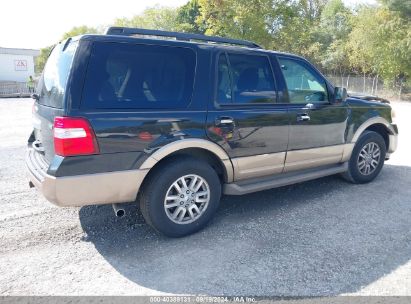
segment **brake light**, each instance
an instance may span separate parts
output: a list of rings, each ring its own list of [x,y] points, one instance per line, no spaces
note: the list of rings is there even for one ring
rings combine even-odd
[[[83,155],[98,154],[99,150],[94,132],[88,121],[84,118],[66,117],[55,117],[54,122],[54,146],[56,155],[66,156]]]

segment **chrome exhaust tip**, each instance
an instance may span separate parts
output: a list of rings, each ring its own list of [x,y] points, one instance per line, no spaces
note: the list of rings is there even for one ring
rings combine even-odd
[[[118,204],[114,203],[115,204],[112,204],[113,209],[116,216],[117,217],[123,217],[125,214],[125,209],[123,208]]]

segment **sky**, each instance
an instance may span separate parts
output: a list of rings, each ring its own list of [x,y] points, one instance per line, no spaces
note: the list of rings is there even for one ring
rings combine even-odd
[[[116,0],[112,1],[102,0],[71,0],[67,1],[55,0],[4,0],[2,4],[0,22],[0,47],[19,48],[29,48],[36,49],[51,45],[59,41],[64,33],[68,31],[73,27],[82,25],[95,26],[110,25],[116,18],[129,17],[141,13],[145,8],[153,6],[157,4],[164,6],[178,7],[186,3],[189,0]],[[347,5],[354,5],[358,3],[375,3],[377,0],[343,0]]]

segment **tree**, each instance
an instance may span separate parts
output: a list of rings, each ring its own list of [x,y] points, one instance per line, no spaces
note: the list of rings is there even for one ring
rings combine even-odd
[[[385,5],[386,5],[389,10],[398,12],[404,16],[405,17],[411,18],[411,0],[383,0],[379,1],[381,2]]]
[[[153,7],[145,9],[142,13],[131,18],[123,18],[115,20],[115,25],[119,26],[130,27],[136,27],[149,29],[164,30],[173,31],[177,29],[177,9],[168,7],[163,7],[158,5]]]
[[[320,65],[321,42],[315,38],[315,30],[319,23],[323,8],[326,0],[308,0],[288,1],[276,0],[271,3],[267,20],[268,20],[269,31],[272,37],[270,47],[276,50],[294,53],[305,57],[311,60],[315,65]]]
[[[320,17],[320,22],[318,28],[319,38],[323,44],[328,45],[335,40],[343,40],[347,38],[351,30],[351,26],[350,21],[351,21],[352,13],[344,4],[342,0],[330,0],[324,7]]]
[[[350,62],[353,67],[360,67],[362,73],[370,73],[382,76],[386,84],[396,88],[401,92],[405,80],[411,76],[411,53],[410,49],[411,43],[411,22],[406,18],[402,18],[399,13],[391,11],[384,7],[362,7],[355,18],[353,18],[353,29],[349,36],[349,54]]]
[[[89,27],[84,25],[80,26],[74,27],[72,29],[62,35],[62,40],[72,37],[85,34],[94,34],[98,33],[98,31],[97,29],[93,27]]]
[[[41,74],[43,70],[49,55],[54,46],[55,45],[53,45],[40,49],[40,54],[35,60],[35,74],[39,75],[40,74]]]
[[[196,22],[200,15],[200,6],[197,0],[191,0],[188,2],[179,8],[178,7],[176,20],[177,24],[177,29],[178,31],[202,34],[205,32],[205,28],[204,24]]]
[[[257,0],[253,1],[243,0],[199,0],[200,8],[200,15],[196,21],[205,25],[207,34],[224,36],[255,41],[265,47],[294,52],[305,55],[309,54],[317,47],[312,43],[311,34],[311,28],[318,20],[323,4],[326,0],[298,0],[294,1],[284,0]]]
[[[350,65],[354,72],[364,74],[364,78],[367,73],[378,73],[378,68],[377,64],[378,58],[375,58],[376,54],[374,49],[378,43],[375,36],[375,30],[378,26],[378,22],[374,17],[377,11],[377,8],[364,6],[360,8],[359,12],[352,20],[352,26],[353,28],[348,38],[347,47]],[[368,30],[371,28],[375,29],[372,31]]]
[[[214,35],[241,39],[252,40],[267,47],[271,39],[266,26],[265,18],[270,1],[266,0],[258,0],[254,1],[242,0],[199,0],[200,8],[200,15],[197,19],[196,23],[204,25],[206,29],[205,33],[209,35]]]
[[[330,72],[337,73],[341,75],[345,74],[350,69],[347,53],[347,44],[348,36],[352,29],[351,24],[352,12],[344,4],[342,0],[331,0],[325,5],[320,17],[320,21],[318,25],[314,30],[314,40],[320,43],[320,49],[317,55],[320,61],[322,66],[326,72]]]
[[[52,45],[44,48],[40,49],[40,54],[37,58],[36,56],[35,67],[35,72],[37,75],[42,73],[43,70],[47,60],[51,51],[54,47],[54,45]],[[74,27],[70,30],[62,35],[62,39],[60,40],[64,40],[70,37],[76,36],[78,35],[87,34],[98,33],[98,30],[96,28],[83,25],[83,26]]]
[[[411,0],[380,0],[381,6],[362,5],[353,10],[345,6],[343,0],[190,0],[179,8],[154,6],[131,18],[116,19],[115,25],[120,26],[198,33],[253,41],[268,49],[293,53],[306,57],[325,72],[338,75],[359,74],[383,78],[384,83],[402,89],[405,80],[410,83],[411,71]],[[64,34],[63,38],[86,33],[95,33],[101,30],[92,27],[78,26]],[[43,48],[36,62],[36,72],[42,70],[51,48]]]

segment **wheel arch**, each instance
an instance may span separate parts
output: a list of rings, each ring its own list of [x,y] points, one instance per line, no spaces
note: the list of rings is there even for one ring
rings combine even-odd
[[[144,179],[142,184],[155,170],[176,158],[189,156],[209,163],[216,171],[220,178],[222,183],[228,183],[233,181],[233,166],[229,157],[225,151],[219,146],[214,143],[201,139],[183,139],[168,144],[159,149],[150,156],[140,167],[139,169],[148,170],[148,172]]]
[[[384,139],[386,146],[387,150],[389,149],[390,143],[390,135],[393,135],[394,133],[390,124],[387,120],[381,117],[372,117],[361,124],[354,134],[353,137],[351,141],[352,143],[356,143],[362,134],[366,131],[373,131],[381,135]]]
[[[365,129],[363,133],[367,131],[372,131],[377,133],[383,137],[387,151],[388,151],[389,147],[389,132],[388,128],[384,125],[380,123],[375,124],[371,125]]]

